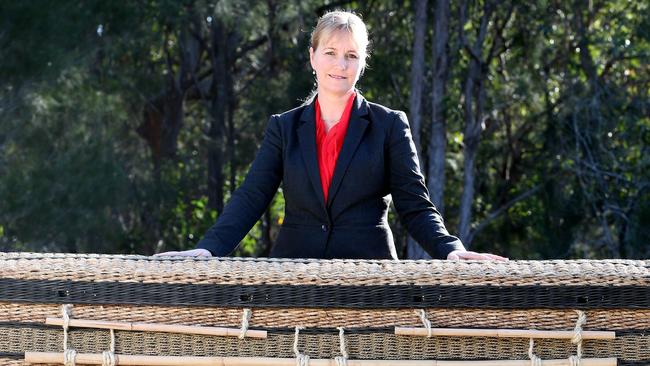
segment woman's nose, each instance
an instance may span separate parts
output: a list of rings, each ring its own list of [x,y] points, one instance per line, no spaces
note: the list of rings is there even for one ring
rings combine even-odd
[[[346,70],[348,65],[348,60],[344,57],[338,59],[338,65],[342,70]]]

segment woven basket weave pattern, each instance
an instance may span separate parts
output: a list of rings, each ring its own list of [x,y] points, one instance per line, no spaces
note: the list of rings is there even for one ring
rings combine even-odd
[[[26,351],[63,352],[63,331],[61,327],[42,325],[45,317],[61,317],[61,304],[74,302],[71,319],[81,319],[229,327],[241,327],[242,307],[252,307],[249,329],[267,329],[268,339],[256,339],[149,332],[116,331],[116,353],[125,354],[192,356],[293,357],[294,326],[305,326],[299,337],[299,350],[313,358],[333,358],[340,355],[338,327],[344,327],[346,344],[351,359],[446,359],[483,360],[528,359],[529,340],[524,338],[420,337],[393,335],[394,326],[423,327],[414,309],[423,309],[434,328],[506,328],[573,331],[577,317],[574,309],[583,308],[588,319],[583,330],[608,330],[618,332],[614,340],[583,340],[583,357],[617,357],[620,364],[650,364],[650,261],[610,260],[477,262],[469,261],[389,261],[254,259],[214,259],[160,258],[137,256],[16,253],[0,253],[0,364],[23,365],[19,358]],[[110,339],[108,330],[70,328],[69,345],[79,352],[101,353],[109,348]],[[575,354],[577,347],[568,340],[536,339],[534,353],[543,359],[563,359]]]
[[[395,326],[416,327],[423,325],[412,309],[332,309],[298,308],[289,309],[262,308],[253,310],[250,322],[250,328],[282,328],[293,329],[297,324],[310,328],[369,328],[373,327],[382,328]],[[242,310],[238,308],[140,306],[112,305],[74,305],[74,316],[78,318],[111,321],[162,323],[188,325],[237,327],[241,326]],[[571,310],[530,309],[522,310],[476,309],[443,309],[425,309],[429,319],[435,327],[452,328],[468,327],[473,328],[497,328],[506,325],[511,328],[549,330],[573,330],[575,326],[575,312]],[[610,309],[612,310],[586,310],[588,321],[583,328],[587,330],[605,329],[617,331],[650,329],[650,310]],[[51,317],[60,317],[61,306],[52,304],[0,303],[0,319],[6,322],[22,322],[26,323]]]
[[[494,286],[555,285],[569,286],[576,285],[615,286],[628,285],[650,286],[650,261],[613,260],[603,261],[578,260],[572,261],[520,261],[498,262],[455,261],[329,260],[251,259],[154,259],[144,256],[0,253],[0,277],[5,278],[94,281],[184,284],[284,285],[353,285],[358,286],[381,285],[432,285],[469,286],[490,285]]]
[[[401,337],[390,334],[369,332],[345,335],[350,358],[379,359],[465,359],[469,360],[490,359],[527,359],[528,339],[514,338],[484,338],[479,341],[468,337],[437,337],[430,339],[423,337]],[[270,334],[267,339],[251,339],[241,340],[230,337],[216,337],[162,333],[124,332],[117,331],[116,336],[116,352],[123,354],[161,355],[176,356],[229,356],[260,357],[269,356],[290,358],[294,356],[293,349],[294,335],[288,332]],[[62,331],[54,329],[0,327],[0,347],[5,352],[18,354],[27,350],[36,351],[62,352]],[[630,361],[650,360],[647,337],[636,335],[622,335],[613,341],[584,341],[583,357],[616,357]],[[319,334],[301,334],[299,346],[302,352],[314,358],[333,358],[339,355],[338,334],[332,332]],[[81,329],[69,332],[71,347],[79,352],[98,353],[107,350],[110,340],[108,331]],[[575,347],[567,340],[542,340],[535,341],[535,353],[539,356],[548,359],[566,358],[575,353]]]

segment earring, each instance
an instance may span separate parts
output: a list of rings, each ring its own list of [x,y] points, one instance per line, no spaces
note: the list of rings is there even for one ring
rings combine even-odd
[[[312,74],[315,75],[316,75],[316,74],[315,70],[312,70]]]

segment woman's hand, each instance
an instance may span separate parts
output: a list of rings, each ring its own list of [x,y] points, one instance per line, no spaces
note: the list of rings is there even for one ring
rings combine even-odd
[[[183,251],[171,251],[155,254],[153,255],[156,256],[175,256],[198,257],[210,257],[212,256],[211,252],[205,249],[198,248],[198,249],[187,250]]]
[[[508,261],[508,258],[493,254],[487,253],[479,253],[471,251],[461,250],[454,250],[448,254],[447,259],[450,260],[479,260],[502,261]]]

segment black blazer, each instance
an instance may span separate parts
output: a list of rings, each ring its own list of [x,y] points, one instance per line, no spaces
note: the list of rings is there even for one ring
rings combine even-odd
[[[216,256],[225,256],[232,252],[266,209],[281,183],[285,201],[285,217],[271,252],[271,257],[309,258],[397,259],[392,233],[387,221],[387,214],[392,195],[398,213],[408,231],[432,257],[444,259],[451,250],[463,249],[461,242],[446,231],[441,216],[429,199],[405,113],[366,101],[358,92],[351,113],[348,130],[337,161],[328,196],[328,201],[324,202],[316,153],[315,110],[313,102],[270,118],[263,142],[243,184],[235,191],[216,223],[199,243],[197,247],[206,249]]]

